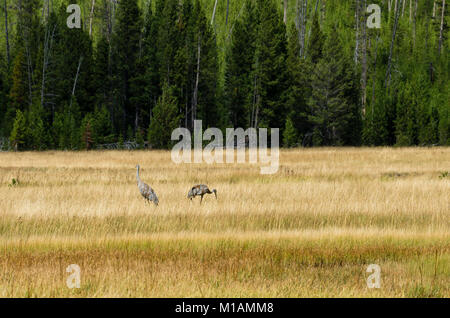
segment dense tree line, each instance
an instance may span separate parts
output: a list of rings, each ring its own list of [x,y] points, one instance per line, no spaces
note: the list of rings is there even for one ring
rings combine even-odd
[[[372,0],[382,7],[381,29],[367,29],[367,1],[307,0],[234,0],[221,7],[204,0],[124,0],[78,1],[83,10],[81,28],[69,29],[66,24],[68,5],[77,1],[26,0],[8,1],[2,4],[4,27],[2,42],[0,89],[0,138],[2,147],[21,150],[66,149],[92,149],[98,145],[133,140],[142,148],[146,140],[153,148],[169,148],[171,130],[180,126],[193,129],[194,120],[203,119],[203,129],[210,127],[271,127],[280,128],[283,146],[400,145],[448,145],[450,141],[450,65],[448,27],[449,15],[446,0],[425,1],[411,0]]]

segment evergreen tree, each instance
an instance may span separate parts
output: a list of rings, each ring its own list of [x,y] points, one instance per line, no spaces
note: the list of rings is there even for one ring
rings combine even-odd
[[[315,145],[344,145],[353,142],[349,137],[348,127],[360,127],[359,123],[360,117],[356,114],[357,104],[357,99],[354,92],[357,90],[354,80],[354,75],[352,69],[349,65],[347,58],[342,51],[342,46],[338,37],[330,36],[326,41],[322,59],[320,59],[312,74],[311,78],[312,94],[308,103],[310,110],[309,120],[314,124],[314,135],[313,137]]]
[[[16,115],[10,137],[10,142],[12,146],[16,151],[22,149],[22,145],[24,145],[26,141],[27,133],[27,126],[26,117],[24,113],[19,109],[18,109],[16,113]]]
[[[75,28],[69,29],[66,24],[67,15],[66,12],[67,5],[61,5],[59,12],[58,36],[55,49],[55,63],[57,63],[56,77],[58,78],[57,84],[55,89],[57,110],[61,112],[61,107],[66,104],[70,104],[71,99],[75,96],[79,105],[81,112],[85,113],[94,111],[95,88],[92,86],[93,51],[92,42],[88,33],[84,30]]]
[[[306,72],[307,64],[304,59],[299,57],[300,47],[297,29],[293,23],[290,29],[288,41],[287,67],[289,74],[289,83],[290,83],[287,94],[288,118],[292,124],[292,128],[300,140],[304,140],[305,134],[306,136],[311,129],[311,125],[308,119],[307,108],[307,104],[306,102],[310,93],[308,77]]]
[[[160,148],[167,149],[172,145],[171,136],[173,130],[179,126],[179,118],[176,98],[173,96],[173,88],[166,85],[163,89],[162,95],[159,99],[153,113],[153,117],[149,127],[148,136],[149,144],[154,148]]]
[[[417,130],[416,123],[416,108],[417,106],[413,96],[412,86],[408,81],[400,90],[396,111],[397,117],[395,125],[396,127],[396,145],[401,146],[410,146],[415,144],[417,138],[416,134]]]
[[[218,124],[220,117],[218,113],[219,110],[217,106],[216,96],[217,92],[218,58],[217,53],[215,36],[210,23],[207,20],[199,0],[196,0],[194,8],[194,15],[196,24],[193,38],[196,51],[195,57],[199,58],[200,63],[193,73],[195,80],[197,77],[197,68],[199,72],[198,76],[197,111],[198,119],[203,119],[203,124],[207,127],[214,127]]]
[[[309,62],[313,65],[317,64],[323,55],[323,50],[325,39],[325,37],[322,32],[318,19],[318,15],[314,13],[311,29],[311,35],[308,43],[307,50],[307,57]],[[337,37],[337,33],[331,32],[330,36]],[[334,31],[338,31],[335,28]]]
[[[133,91],[133,83],[138,76],[137,67],[138,60],[141,53],[140,48],[140,38],[142,25],[141,20],[141,15],[137,0],[120,1],[117,11],[117,19],[115,32],[113,38],[112,51],[114,68],[113,73],[115,77],[114,81],[116,92],[115,98],[116,106],[115,114],[119,116],[120,127],[123,129],[128,126],[133,126],[136,130],[139,120],[140,110],[138,105],[133,105],[132,101]]]
[[[23,51],[19,51],[14,60],[12,75],[12,85],[9,94],[9,104],[6,110],[4,124],[4,130],[5,134],[10,134],[12,127],[12,123],[17,115],[17,110],[21,110],[23,112],[26,108],[28,104],[28,99],[29,93],[27,83],[27,76],[24,69],[25,61],[25,55]]]
[[[267,127],[280,128],[282,132],[285,122],[284,115],[286,112],[286,96],[287,82],[286,59],[286,35],[285,27],[281,13],[277,9],[275,3],[271,0],[257,0],[257,7],[260,20],[256,42],[255,77],[256,75],[256,89],[254,93],[255,99],[255,109],[253,113],[253,125],[259,127]]]
[[[297,145],[298,141],[297,133],[292,120],[288,117],[286,121],[283,137],[283,146],[286,147],[292,147]]]
[[[231,37],[231,42],[227,50],[226,54],[225,89],[227,109],[229,114],[229,120],[234,127],[247,127],[250,122],[251,103],[254,84],[252,73],[252,67],[256,49],[255,42],[257,27],[256,9],[253,1],[246,0],[242,18],[236,21],[233,30]]]
[[[108,105],[109,101],[111,84],[110,82],[109,73],[110,64],[109,62],[110,46],[106,35],[102,35],[98,43],[95,51],[95,55],[93,71],[93,86],[96,90],[95,97],[95,101],[97,105]]]
[[[39,102],[34,102],[29,112],[27,113],[28,117],[27,142],[27,148],[35,150],[42,150],[47,148],[48,140],[46,132],[46,127],[43,120],[44,116],[44,110]]]
[[[54,139],[54,144],[58,149],[65,150],[75,150],[79,148],[80,142],[80,132],[81,116],[79,108],[78,103],[75,98],[71,105],[66,104],[62,110],[55,113],[55,118],[53,123]]]
[[[159,23],[158,16],[153,13],[152,6],[148,5],[144,23],[144,28],[142,34],[142,52],[138,60],[137,76],[133,83],[133,95],[131,98],[132,103],[136,105],[140,110],[138,127],[141,127],[137,130],[142,131],[143,127],[148,127],[152,114],[152,110],[156,104],[160,94],[159,79],[159,64],[157,60],[157,52],[158,46],[155,45],[155,39],[157,38]]]
[[[88,117],[88,121],[90,125],[91,135],[94,145],[112,143],[114,139],[113,131],[110,119],[110,114],[105,105],[101,107],[97,107],[92,117]]]

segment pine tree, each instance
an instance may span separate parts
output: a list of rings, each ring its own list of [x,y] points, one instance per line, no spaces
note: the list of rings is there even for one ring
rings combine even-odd
[[[283,135],[283,146],[286,147],[292,147],[297,145],[298,141],[297,133],[292,120],[288,117],[286,121],[285,127]]]
[[[14,60],[14,64],[12,74],[12,85],[9,94],[9,104],[6,110],[4,124],[4,130],[5,134],[9,134],[11,131],[13,122],[18,110],[24,111],[28,105],[28,95],[27,76],[24,69],[25,65],[25,55],[23,51],[19,51]]]
[[[95,97],[95,101],[97,105],[108,105],[109,101],[111,85],[109,75],[109,70],[110,64],[109,62],[110,46],[106,35],[102,35],[98,43],[95,51],[95,55],[93,71],[93,86],[96,90]]]
[[[288,41],[287,67],[289,74],[289,83],[290,83],[287,94],[288,117],[292,124],[296,135],[302,141],[311,129],[311,125],[308,120],[307,108],[307,104],[306,102],[310,93],[308,77],[306,71],[307,64],[303,58],[300,58],[300,47],[297,29],[293,23],[290,29]]]
[[[157,38],[159,23],[159,18],[153,13],[152,6],[148,5],[144,23],[144,28],[142,34],[142,52],[138,61],[138,74],[133,83],[133,95],[131,98],[132,103],[138,106],[140,111],[139,116],[138,130],[141,131],[144,127],[148,127],[152,116],[152,110],[155,106],[160,95],[159,78],[159,64],[157,60],[157,52],[158,46],[155,45],[155,39]]]
[[[252,73],[252,67],[255,55],[255,41],[257,28],[256,9],[252,1],[246,0],[244,8],[243,17],[235,22],[231,36],[231,42],[227,50],[226,54],[225,89],[227,110],[229,114],[229,120],[234,127],[247,127],[250,122],[251,103],[254,84]]]
[[[73,97],[76,97],[81,112],[86,113],[94,111],[95,90],[92,79],[93,57],[93,52],[92,41],[85,30],[76,28],[70,29],[66,26],[67,15],[65,11],[67,6],[61,5],[58,16],[59,20],[58,27],[59,32],[55,46],[55,50],[56,76],[58,80],[55,88],[57,111],[61,111],[63,106],[70,103]]]
[[[354,75],[346,57],[342,51],[342,46],[338,37],[334,36],[330,36],[326,41],[322,59],[320,59],[313,72],[311,78],[312,94],[308,103],[311,115],[308,117],[314,126],[314,134],[313,138],[316,145],[344,145],[352,142],[349,136],[348,127],[359,126],[360,117],[356,115],[355,109],[357,109],[357,99],[354,92],[357,90],[354,80]]]
[[[398,99],[396,111],[397,116],[395,124],[396,134],[396,146],[410,146],[416,144],[417,137],[416,134],[417,130],[416,123],[416,110],[417,106],[413,96],[412,85],[408,82],[403,85],[400,89],[400,93]]]
[[[172,145],[171,136],[173,130],[179,126],[179,120],[178,109],[176,99],[173,94],[173,88],[166,85],[163,89],[162,95],[159,99],[157,104],[154,110],[154,114],[149,128],[148,135],[149,144],[154,148],[160,148],[167,149]]]
[[[114,83],[116,91],[115,99],[116,103],[116,113],[119,117],[120,126],[124,130],[126,126],[131,126],[137,129],[140,112],[139,105],[133,105],[132,101],[133,91],[133,83],[138,76],[137,68],[139,57],[141,53],[140,46],[140,40],[142,24],[141,21],[141,15],[137,0],[121,1],[116,12],[117,16],[116,29],[113,37],[112,52],[113,65],[116,67],[113,73],[115,76]]]
[[[27,112],[28,117],[27,122],[28,122],[27,137],[27,148],[35,150],[43,150],[47,148],[48,143],[46,131],[46,127],[44,123],[44,110],[39,102],[34,102],[29,112]]]
[[[17,151],[17,150],[21,150],[23,144],[24,145],[25,144],[27,135],[27,128],[26,117],[24,113],[19,109],[18,109],[16,113],[16,115],[10,137],[10,142],[13,148]]]
[[[92,117],[88,118],[90,123],[91,135],[94,145],[112,143],[114,139],[113,131],[110,119],[110,114],[105,105],[101,107],[97,107]]]
[[[197,69],[198,71],[198,81],[197,112],[198,118],[203,120],[203,124],[207,127],[216,127],[219,121],[220,117],[218,113],[217,101],[216,101],[218,81],[218,60],[215,35],[210,23],[207,20],[199,0],[196,0],[194,7],[195,26],[194,33],[194,45],[196,53],[195,56],[200,63],[195,70],[193,78],[197,78]],[[194,92],[195,95],[195,87]]]
[[[53,134],[54,138],[53,142],[55,146],[59,149],[64,150],[75,150],[79,148],[80,144],[80,134],[81,114],[79,108],[78,103],[76,99],[74,99],[71,105],[66,104],[61,111],[55,112],[55,118],[53,124]]]
[[[286,35],[285,27],[281,13],[277,9],[275,3],[271,0],[258,0],[257,3],[260,20],[256,42],[256,60],[255,64],[256,88],[254,92],[255,100],[255,108],[253,112],[253,126],[260,127],[267,127],[280,128],[281,134],[285,123],[286,103],[285,104],[287,85],[286,56]]]
[[[3,74],[0,74],[0,138],[8,134],[4,131],[5,119],[5,117],[8,107],[7,93],[8,89],[6,84],[3,78]]]
[[[323,50],[324,46],[325,38],[320,27],[317,14],[314,14],[311,29],[311,35],[308,43],[307,50],[307,58],[309,62],[313,65],[317,64],[323,55]],[[338,33],[333,33],[329,36],[336,36]]]

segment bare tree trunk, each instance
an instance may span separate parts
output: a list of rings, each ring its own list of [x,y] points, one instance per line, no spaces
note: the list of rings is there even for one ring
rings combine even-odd
[[[313,16],[317,14],[317,12],[319,0],[316,0],[315,8],[314,13],[314,15]],[[310,27],[308,33],[308,39],[310,38],[311,32],[312,27]]]
[[[5,19],[5,32],[6,50],[7,62],[8,68],[10,65],[10,50],[9,39],[8,20],[8,13],[7,0],[4,0]]]
[[[254,79],[253,102],[252,103],[252,111],[251,118],[250,127],[255,128],[257,128],[258,122],[258,117],[259,107],[260,97],[258,89],[258,76],[259,75],[255,74]]]
[[[439,45],[439,55],[441,54],[441,50],[443,41],[443,31],[444,25],[445,9],[446,1],[444,0],[442,0],[442,7],[441,24],[440,28]]]
[[[412,20],[412,0],[410,0],[409,5],[409,21],[411,24]]]
[[[415,48],[416,36],[416,19],[418,4],[418,0],[415,0],[414,14],[413,17],[413,48]]]
[[[434,19],[436,16],[436,0],[434,0],[433,3],[433,9],[432,18]]]
[[[218,0],[215,0],[215,4],[214,5],[212,17],[211,21],[211,25],[215,24],[214,23],[215,16],[217,4],[218,2]]]
[[[287,22],[287,14],[288,4],[288,0],[284,0],[284,12],[283,21],[285,25]]]
[[[371,101],[372,109],[372,119],[373,117],[373,112],[375,97],[375,86],[376,80],[375,82],[376,75],[377,57],[378,46],[379,40],[379,36],[377,36],[376,43],[375,53],[374,62],[374,69],[373,73],[374,79],[372,82],[372,103]]]
[[[403,0],[402,14],[402,18],[404,16],[405,6],[406,0]]]
[[[366,21],[364,14],[360,22],[362,31],[361,60],[361,88],[362,94],[361,98],[362,112],[363,116],[365,116],[366,110],[366,97],[367,75],[368,68],[367,59],[367,36]],[[366,4],[366,0],[362,1],[362,12],[365,12]]]
[[[386,74],[385,83],[385,87],[388,88],[390,84],[391,74],[392,61],[392,57],[395,41],[396,34],[398,23],[400,13],[399,6],[397,7],[396,5],[395,18],[394,25],[391,43],[390,47],[390,51],[388,60],[388,64]],[[396,3],[397,5],[397,0]]]
[[[196,119],[197,108],[198,98],[198,92],[199,78],[200,68],[201,48],[201,38],[199,35],[198,42],[198,47],[197,66],[196,80],[195,87],[193,97],[192,108],[191,113],[192,123],[192,127],[194,127],[194,122]]]
[[[54,36],[54,34],[56,27],[54,27],[52,33],[49,28],[45,34],[44,44],[43,55],[42,78],[41,87],[41,104],[43,108],[45,104],[45,94],[46,76],[47,70],[49,63],[51,50]]]
[[[29,48],[28,41],[24,41],[27,43],[25,43],[27,62],[27,73],[28,77],[29,97],[29,104],[31,107],[32,103],[32,97],[33,77],[33,71],[32,67],[31,54]]]
[[[95,4],[95,0],[92,0],[92,3],[90,15],[89,34],[90,38],[92,35],[92,29],[94,13]]]
[[[70,108],[71,108],[73,100],[73,98],[75,95],[76,86],[80,70],[83,59],[83,56],[80,56],[80,57],[77,69],[76,75],[74,81],[74,83],[72,91],[72,97],[70,103]]]
[[[226,25],[225,23],[226,27],[228,23],[229,11],[229,0],[227,0],[226,15]]]
[[[297,26],[299,39],[300,49],[300,57],[302,57],[306,56],[306,51],[305,42],[306,36],[307,14],[307,9],[308,1],[306,0],[299,0],[297,3],[298,8],[296,9],[298,10],[297,17]]]
[[[355,25],[356,31],[355,42],[356,40],[355,47],[354,58],[355,64],[358,64],[359,56],[359,28],[360,20],[359,16],[360,6],[360,0],[356,0],[355,5]]]

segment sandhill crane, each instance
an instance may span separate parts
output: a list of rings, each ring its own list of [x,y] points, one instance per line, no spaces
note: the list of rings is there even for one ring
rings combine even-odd
[[[159,202],[158,198],[156,194],[152,188],[141,180],[139,174],[140,166],[138,165],[135,167],[137,168],[137,172],[136,176],[137,182],[138,187],[141,194],[147,201],[148,202],[153,201],[153,203],[157,206]]]
[[[217,193],[216,189],[210,190],[209,190],[208,186],[204,185],[205,184],[201,184],[193,187],[189,190],[187,198],[191,200],[197,196],[201,196],[200,205],[202,202],[203,196],[206,194],[210,194],[214,193],[217,200]]]

